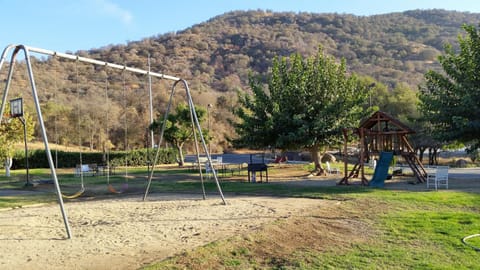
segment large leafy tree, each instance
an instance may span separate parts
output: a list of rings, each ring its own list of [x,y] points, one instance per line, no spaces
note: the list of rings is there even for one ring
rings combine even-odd
[[[6,175],[9,176],[9,171],[15,150],[15,145],[24,141],[24,137],[23,126],[22,122],[18,119],[14,118],[9,118],[9,116],[5,115],[2,120],[2,122],[0,125],[0,160],[4,166],[6,170]],[[24,117],[26,125],[27,141],[31,140],[33,138],[34,128],[34,124],[30,115],[26,112],[24,112]],[[7,104],[6,111],[9,111],[9,104]]]
[[[192,141],[194,137],[192,124],[189,107],[185,103],[181,103],[176,107],[175,112],[171,113],[167,116],[167,120],[166,127],[164,133],[164,139],[168,142],[175,146],[178,152],[178,162],[179,166],[184,166],[184,161],[183,148],[185,144]],[[200,107],[196,107],[195,110],[198,119],[200,123],[204,121],[206,114],[206,110]],[[152,123],[151,128],[155,130],[160,130],[163,124],[164,118],[163,116]],[[209,131],[205,129],[202,129],[202,133],[207,143],[209,139]]]
[[[337,63],[334,58],[325,55],[321,47],[316,55],[305,59],[299,54],[294,54],[289,57],[274,58],[271,74],[268,80],[268,89],[266,89],[258,79],[250,79],[252,94],[244,94],[240,99],[242,106],[237,113],[241,120],[237,125],[237,132],[240,137],[237,142],[253,147],[275,147],[283,150],[304,148],[310,150],[315,166],[315,170],[319,173],[324,173],[320,161],[320,154],[326,147],[338,144],[341,140],[343,128],[356,127],[363,113],[362,107],[368,99],[368,87],[360,83],[355,75],[351,75],[347,73],[345,60]]]
[[[477,149],[480,145],[480,97],[480,38],[479,31],[475,26],[469,25],[464,25],[463,28],[466,32],[465,36],[459,36],[459,51],[455,50],[452,45],[445,45],[445,55],[439,56],[439,60],[444,72],[430,71],[425,75],[425,84],[420,87],[420,108],[425,118],[430,121],[437,139],[447,142],[459,141],[472,146],[472,149]]]

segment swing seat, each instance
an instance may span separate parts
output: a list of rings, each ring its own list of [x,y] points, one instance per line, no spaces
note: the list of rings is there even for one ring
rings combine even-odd
[[[74,199],[79,197],[82,196],[85,191],[85,189],[83,186],[79,191],[71,195],[67,195],[62,193],[62,197],[66,199]]]
[[[128,183],[124,183],[122,186],[122,189],[120,190],[115,189],[112,184],[109,184],[107,188],[108,188],[108,191],[112,193],[119,194],[124,193],[127,189],[128,191]]]

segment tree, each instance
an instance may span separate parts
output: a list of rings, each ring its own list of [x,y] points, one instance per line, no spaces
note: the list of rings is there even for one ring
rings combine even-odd
[[[457,38],[460,44],[458,54],[451,45],[445,45],[445,55],[439,56],[439,61],[443,69],[443,73],[431,70],[425,76],[426,83],[420,87],[420,109],[424,117],[430,121],[435,132],[436,137],[442,141],[447,142],[459,141],[467,145],[471,145],[472,150],[480,147],[479,133],[480,131],[480,75],[480,38],[479,31],[475,26],[469,25],[464,25],[463,28],[466,32],[466,36]]]
[[[409,136],[409,140],[414,148],[419,154],[419,161],[423,162],[424,153],[428,150],[428,165],[438,165],[437,155],[439,150],[443,145],[441,141],[436,140],[434,135],[434,131],[430,122],[422,117],[416,118],[410,120],[415,120],[410,122],[410,127],[416,131],[416,133]]]
[[[15,144],[19,143],[24,141],[23,125],[21,121],[14,118],[9,118],[8,116],[4,116],[0,125],[0,159],[3,163],[6,169],[6,176],[9,176],[9,171],[11,164],[13,155],[15,151]],[[27,137],[27,141],[33,138],[34,129],[34,125],[32,120],[28,113],[24,112],[24,117],[26,125]],[[9,103],[4,110],[9,111]]]
[[[164,133],[164,139],[175,146],[178,152],[178,165],[183,167],[184,163],[183,146],[187,143],[192,141],[194,137],[192,123],[190,115],[190,110],[188,106],[184,103],[180,103],[176,108],[174,113],[170,113],[167,118],[166,127]],[[199,122],[201,123],[204,121],[206,114],[206,110],[197,106],[195,109]],[[162,115],[162,117],[156,120],[151,124],[150,128],[154,130],[158,130],[162,127],[164,119]],[[202,129],[202,133],[207,143],[209,138],[208,130]]]
[[[411,120],[418,118],[418,98],[416,93],[406,84],[400,83],[393,90],[391,94],[388,98],[388,102],[384,110],[394,117],[405,123],[413,122]]]
[[[330,146],[339,144],[341,140],[342,129],[356,126],[363,113],[362,107],[368,99],[368,87],[360,83],[355,75],[347,75],[345,60],[338,63],[331,57],[326,56],[321,47],[315,56],[305,59],[299,54],[293,54],[289,57],[274,58],[271,75],[268,79],[268,87],[267,91],[258,79],[251,79],[250,84],[252,91],[252,95],[246,94],[240,97],[240,102],[243,106],[237,111],[237,115],[242,121],[235,126],[240,138],[235,142],[254,147],[275,147],[283,150],[305,148],[311,152],[317,173],[324,173],[320,160],[320,152]]]

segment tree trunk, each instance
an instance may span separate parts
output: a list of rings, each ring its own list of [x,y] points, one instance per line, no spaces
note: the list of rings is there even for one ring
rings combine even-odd
[[[429,150],[429,165],[438,165],[438,161],[437,156],[438,152],[438,148],[434,147],[430,147]]]
[[[424,153],[426,150],[426,148],[424,147],[419,147],[418,152],[419,150],[419,158],[420,162],[423,162]]]
[[[432,149],[430,146],[428,149],[428,165],[433,165],[432,154]]]
[[[312,173],[312,174],[319,175],[326,175],[326,171],[322,168],[319,150],[319,149],[318,145],[314,145],[314,146],[310,148],[310,151],[313,163],[314,163],[314,170]]]
[[[10,170],[12,166],[13,162],[13,159],[11,157],[7,157],[7,159],[6,159],[4,164],[5,170],[5,175],[6,177],[10,177]]]
[[[433,148],[433,156],[432,154],[433,160],[433,164],[438,165],[438,158],[437,160],[438,154],[438,148],[434,147],[436,148]]]
[[[184,162],[183,149],[183,145],[181,142],[180,144],[176,144],[176,146],[178,153],[177,163],[178,163],[180,167],[184,166]]]

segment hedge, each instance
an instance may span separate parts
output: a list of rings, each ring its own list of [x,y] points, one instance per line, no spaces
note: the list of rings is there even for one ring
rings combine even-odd
[[[147,166],[154,157],[156,150],[148,149],[136,149],[138,150],[126,151],[116,151],[108,153],[108,154],[100,152],[69,152],[52,150],[51,152],[53,160],[57,168],[71,168],[80,163],[80,153],[82,164],[106,164],[107,158],[112,166],[122,166],[126,165],[131,166]],[[45,150],[33,150],[28,152],[28,156],[29,168],[49,168],[49,166]],[[160,149],[158,164],[171,164],[176,162],[176,151],[173,149]],[[25,168],[25,155],[24,151],[17,151],[14,156],[12,169],[21,169]]]

